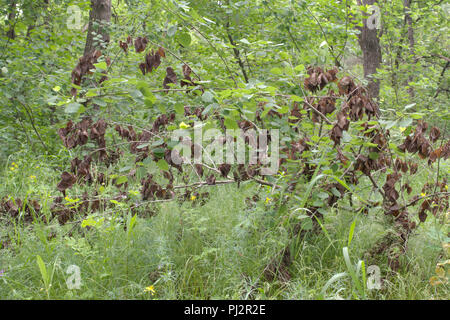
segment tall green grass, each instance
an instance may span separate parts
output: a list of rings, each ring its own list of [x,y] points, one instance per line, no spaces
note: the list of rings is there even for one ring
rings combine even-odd
[[[197,201],[154,203],[132,215],[126,205],[85,217],[79,217],[61,227],[56,220],[45,223],[39,218],[28,224],[14,222],[6,217],[0,217],[0,241],[9,245],[0,251],[0,269],[5,271],[0,280],[0,298],[5,299],[449,299],[448,285],[433,286],[428,282],[442,256],[441,242],[448,241],[446,227],[431,217],[410,236],[406,253],[402,258],[402,269],[397,273],[391,273],[387,265],[387,257],[382,254],[369,263],[380,266],[383,285],[381,290],[368,290],[366,286],[368,262],[364,254],[389,232],[389,220],[378,210],[370,210],[368,215],[342,209],[332,209],[325,215],[320,234],[309,232],[294,246],[293,261],[288,268],[292,278],[287,283],[280,280],[267,281],[264,276],[264,269],[289,242],[289,231],[273,202],[264,201],[270,196],[266,188],[243,182],[239,188],[235,185],[207,187],[211,197],[203,206]],[[9,163],[4,166],[2,183],[0,191],[1,196],[40,198],[42,205],[42,213],[50,217],[49,206],[58,177],[53,170],[60,165],[59,159],[18,162],[18,170],[10,170]],[[69,289],[66,282],[70,275],[66,271],[71,264],[81,269],[81,289]],[[257,193],[261,200],[255,203],[247,200]],[[358,268],[358,260],[364,261],[364,269]],[[145,289],[153,285],[154,292]],[[348,255],[342,254],[345,247]],[[32,174],[38,178],[30,180]]]

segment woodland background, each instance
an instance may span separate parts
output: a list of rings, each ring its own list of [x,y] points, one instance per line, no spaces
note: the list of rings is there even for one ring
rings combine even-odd
[[[450,170],[449,111],[449,2],[433,0],[263,1],[96,0],[88,1],[46,0],[0,0],[0,279],[0,299],[448,299],[449,237],[449,203],[448,180]],[[219,164],[177,166],[171,159],[170,133],[180,128],[191,132],[195,121],[202,121],[206,129],[280,129],[281,170],[274,176],[259,176],[259,167]]]

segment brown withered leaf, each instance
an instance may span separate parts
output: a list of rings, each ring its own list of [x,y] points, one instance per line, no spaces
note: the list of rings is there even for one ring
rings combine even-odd
[[[61,176],[61,181],[58,183],[57,188],[60,192],[62,192],[65,197],[65,190],[72,187],[76,180],[75,176],[67,172],[63,172]]]
[[[139,66],[140,69],[144,76],[146,74],[147,70],[146,63],[140,63]]]
[[[153,72],[152,71],[157,69],[161,63],[161,57],[159,53],[159,51],[155,52],[152,50],[151,52],[146,55],[145,59],[146,71],[149,73]]]
[[[139,53],[144,51],[148,42],[148,39],[146,37],[142,38],[143,37],[139,37],[137,38],[136,38],[134,43],[136,52]]]
[[[126,53],[128,49],[128,43],[126,42],[119,41],[119,47]]]
[[[200,177],[203,177],[203,166],[200,164],[195,164],[194,166],[197,173]]]
[[[406,184],[402,187],[407,190],[405,191],[409,194],[411,194],[412,190],[412,187],[408,184]]]
[[[164,90],[165,88],[167,93],[169,88],[170,89],[171,88],[167,85],[170,83],[174,84],[177,82],[177,78],[176,74],[173,69],[174,68],[168,67],[166,69],[166,76],[164,79],[163,84]]]
[[[164,157],[167,163],[171,166],[175,167],[179,172],[183,172],[182,166],[183,160],[178,150],[174,149],[172,150],[168,149],[165,151],[165,155]]]
[[[221,173],[221,174],[223,177],[227,177],[227,176],[231,169],[231,165],[229,164],[220,164],[218,168]]]
[[[209,185],[215,185],[216,179],[214,175],[212,174],[206,179],[206,183]]]
[[[339,93],[341,95],[348,95],[353,92],[356,88],[352,78],[348,76],[344,76],[338,83]]]
[[[431,142],[435,143],[439,138],[441,134],[440,130],[436,127],[433,127],[430,131],[429,137],[430,137]]]
[[[94,50],[91,52],[86,54],[80,58],[78,63],[71,73],[72,81],[73,84],[80,86],[83,76],[91,73],[90,70],[95,68],[94,64],[97,63],[98,59],[102,54],[100,50]],[[74,97],[78,91],[74,88],[72,88],[71,92]]]
[[[174,180],[173,174],[169,171],[163,171],[163,176],[167,179],[168,179],[170,184],[172,184]]]
[[[157,53],[158,51],[159,56],[163,58],[164,58],[166,57],[164,48],[160,47],[159,46]]]
[[[322,68],[318,67],[314,67],[308,66],[307,71],[309,77],[304,80],[304,87],[309,91],[314,92],[320,89],[321,90],[330,82],[336,81],[336,75],[338,71],[336,68],[324,72]]]
[[[426,210],[420,210],[419,213],[419,218],[421,222],[425,222],[427,217],[427,215],[425,211]]]
[[[346,165],[349,159],[342,153],[341,149],[337,146],[336,149],[339,161],[345,165]]]
[[[415,174],[418,170],[418,164],[416,163],[410,163],[409,166],[410,174]]]

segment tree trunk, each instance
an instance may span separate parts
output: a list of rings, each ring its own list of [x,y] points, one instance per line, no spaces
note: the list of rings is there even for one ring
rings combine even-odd
[[[32,24],[28,25],[27,29],[26,38],[30,40],[31,33],[36,27],[37,21],[41,15],[47,16],[48,8],[49,4],[49,0],[40,0],[34,8],[31,8],[34,12],[33,16],[34,20]],[[45,17],[44,20],[45,20],[44,24],[48,26],[48,21]]]
[[[16,0],[11,0],[9,11],[7,19],[9,27],[8,32],[7,30],[6,35],[9,39],[14,40],[16,36],[15,32],[15,28],[16,8]]]
[[[371,76],[376,73],[378,67],[380,67],[382,60],[382,56],[380,43],[378,34],[378,30],[372,25],[368,26],[367,19],[363,19],[363,27],[358,29],[361,31],[358,37],[359,42],[361,49],[363,53],[363,59],[364,77],[368,79],[369,82],[368,87],[369,93],[373,99],[377,99],[379,95],[380,87],[379,81],[375,79]],[[377,0],[357,0],[358,5],[371,5],[379,3]],[[379,20],[382,17],[378,17]]]
[[[110,22],[111,18],[111,0],[91,0],[91,9],[89,17],[89,23],[87,36],[85,48],[84,53],[85,55],[90,53],[96,49],[104,49],[109,42],[110,38],[109,34],[107,30],[107,26]],[[94,41],[94,32],[97,34],[102,36],[102,41],[99,43],[98,41]]]
[[[405,16],[405,24],[407,25],[408,31],[408,38],[409,44],[410,54],[413,59],[412,68],[411,66],[410,74],[408,78],[408,82],[412,82],[414,79],[415,65],[417,62],[415,54],[415,43],[413,25],[413,21],[410,12],[411,8],[412,0],[405,0],[403,1]],[[412,99],[415,95],[414,88],[409,86],[408,91],[408,93]]]

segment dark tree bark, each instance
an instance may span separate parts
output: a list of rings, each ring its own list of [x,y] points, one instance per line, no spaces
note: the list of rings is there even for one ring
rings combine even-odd
[[[7,30],[6,35],[9,39],[14,40],[16,36],[15,31],[15,23],[16,13],[16,0],[12,0],[10,3],[10,6],[7,19],[9,27],[8,32]]]
[[[369,80],[368,89],[370,94],[372,98],[377,99],[379,95],[380,87],[379,81],[375,79],[371,76],[376,73],[381,64],[382,60],[382,56],[380,42],[378,34],[378,30],[373,26],[369,26],[367,23],[367,19],[363,19],[363,27],[359,28],[360,32],[358,36],[359,43],[363,54],[363,60],[364,76]],[[374,5],[378,4],[378,0],[357,0],[358,5]]]
[[[109,23],[111,19],[111,0],[91,0],[91,9],[89,17],[89,23],[87,36],[85,48],[84,53],[85,55],[90,53],[96,49],[104,49],[109,42],[110,38],[109,34],[106,28]],[[97,43],[94,39],[94,33],[102,35],[103,44]]]

